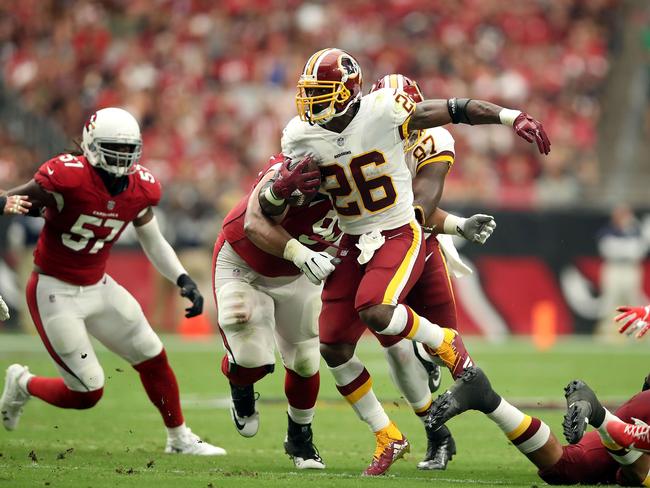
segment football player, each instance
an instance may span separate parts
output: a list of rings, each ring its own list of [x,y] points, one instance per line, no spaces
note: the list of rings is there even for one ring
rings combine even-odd
[[[650,391],[645,390],[632,397],[613,414],[603,407],[593,391],[583,381],[575,380],[569,383],[565,389],[567,409],[563,424],[565,438],[571,444],[562,446],[544,422],[526,414],[512,405],[494,391],[485,373],[479,368],[472,366],[465,370],[450,389],[436,399],[427,420],[431,428],[436,428],[452,418],[470,409],[479,410],[496,423],[511,443],[537,467],[539,477],[550,485],[595,484],[619,484],[623,486],[650,486],[650,457],[628,447],[635,441],[617,435],[636,419],[644,423],[650,421]],[[584,434],[588,424],[597,430]]]
[[[53,378],[33,375],[25,365],[9,365],[0,404],[3,424],[8,431],[16,429],[24,405],[33,396],[60,408],[87,409],[96,405],[103,395],[104,373],[90,341],[91,335],[132,365],[139,375],[147,395],[160,412],[167,430],[166,452],[202,455],[224,455],[226,450],[203,441],[185,425],[180,403],[178,386],[162,343],[149,324],[140,306],[130,293],[105,273],[106,262],[113,245],[129,223],[133,222],[137,236],[148,258],[161,274],[179,286],[181,295],[193,302],[186,310],[186,318],[202,314],[203,299],[196,286],[161,233],[152,209],[161,198],[161,186],[150,171],[139,164],[142,142],[139,126],[132,114],[118,108],[105,108],[94,113],[84,126],[81,145],[82,155],[62,154],[45,162],[30,181],[0,196],[0,213],[42,215],[45,220],[34,255],[34,270],[27,285],[26,296],[31,315],[44,346],[54,361],[61,377]]]
[[[315,194],[320,183],[318,170],[307,171],[310,158],[303,159],[290,174],[287,169],[288,160],[277,154],[260,173],[252,190],[226,216],[214,248],[213,263],[214,291],[218,312],[218,322],[226,352],[222,362],[222,372],[229,379],[232,402],[231,415],[238,432],[245,437],[253,437],[259,429],[259,414],[255,407],[254,384],[274,369],[276,343],[285,369],[285,392],[288,402],[288,426],[284,448],[298,469],[323,469],[325,465],[313,442],[312,423],[320,383],[319,370],[320,362],[317,319],[320,308],[321,280],[332,270],[331,256],[323,251],[341,235],[329,199],[323,195],[317,196],[307,207],[291,209],[276,217],[275,225],[283,227],[289,236],[292,260],[264,252],[273,244],[271,235],[263,230],[258,237],[256,221],[264,218],[257,202],[260,189],[274,183],[279,195],[283,185],[293,185],[304,194]],[[257,239],[261,244],[257,247],[251,239]],[[276,182],[276,170],[281,180]]]
[[[336,256],[340,262],[326,281],[323,293],[323,308],[319,318],[321,353],[334,374],[341,391],[353,403],[361,406],[371,383],[366,371],[354,357],[355,341],[366,325],[379,334],[403,337],[423,343],[429,353],[440,358],[456,378],[471,362],[460,337],[453,328],[441,327],[418,314],[404,301],[422,272],[425,254],[421,228],[415,216],[423,217],[422,212],[414,212],[411,175],[405,163],[403,142],[411,132],[451,123],[484,124],[501,123],[512,126],[517,134],[530,142],[535,141],[542,153],[549,153],[550,144],[541,124],[525,113],[506,109],[484,101],[464,99],[425,100],[416,105],[404,91],[382,88],[362,98],[362,74],[358,63],[350,54],[339,49],[325,49],[311,55],[299,80],[296,100],[298,115],[284,128],[281,152],[295,161],[309,154],[317,161],[324,178],[323,189],[329,193],[344,233]],[[382,474],[408,450],[408,441],[388,418],[373,411],[366,419],[376,436],[377,445],[373,459],[365,474],[370,475]],[[260,194],[263,206],[283,206],[287,203],[269,188]],[[290,249],[286,258],[293,257]]]

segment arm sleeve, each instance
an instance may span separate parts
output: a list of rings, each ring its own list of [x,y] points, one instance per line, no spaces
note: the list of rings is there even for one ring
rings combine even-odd
[[[136,226],[135,229],[138,239],[145,253],[150,261],[159,272],[166,278],[175,284],[179,276],[187,273],[170,244],[164,238],[159,228],[155,215],[150,221],[141,226]]]

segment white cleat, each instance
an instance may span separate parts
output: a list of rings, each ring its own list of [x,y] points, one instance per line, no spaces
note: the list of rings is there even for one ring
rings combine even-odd
[[[19,385],[19,380],[25,375],[30,375],[28,367],[17,364],[12,364],[7,369],[6,374],[4,388],[0,401],[0,412],[5,429],[11,431],[15,430],[19,422],[20,417],[23,411],[23,407],[32,396]]]
[[[169,437],[166,444],[165,453],[173,453],[204,456],[218,456],[227,454],[226,450],[220,447],[211,444],[202,440],[188,428],[181,437],[173,439]]]
[[[239,434],[245,437],[249,438],[255,436],[259,429],[259,412],[255,411],[252,415],[248,416],[238,416],[234,406],[231,406],[231,417]]]

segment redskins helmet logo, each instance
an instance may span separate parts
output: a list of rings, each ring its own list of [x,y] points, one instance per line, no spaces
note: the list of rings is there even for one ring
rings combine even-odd
[[[341,81],[344,83],[348,81],[348,79],[353,79],[359,76],[361,72],[360,67],[354,58],[346,54],[344,54],[339,57],[338,62],[340,70],[343,75]]]

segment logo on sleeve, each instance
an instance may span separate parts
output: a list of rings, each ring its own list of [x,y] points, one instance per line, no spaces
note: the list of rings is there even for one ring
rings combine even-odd
[[[49,175],[53,175],[54,174],[54,170],[52,170],[49,166],[45,167],[47,168],[47,171]]]

